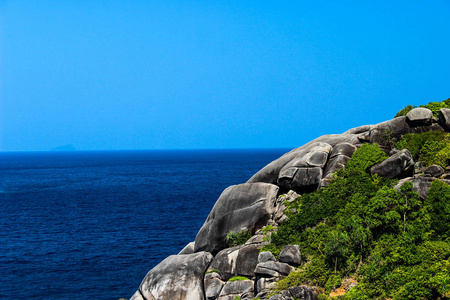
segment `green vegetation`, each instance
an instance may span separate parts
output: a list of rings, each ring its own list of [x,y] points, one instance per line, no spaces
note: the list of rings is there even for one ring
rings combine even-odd
[[[289,204],[289,208],[296,208],[296,213],[288,213],[289,219],[278,226],[278,231],[272,234],[271,243],[263,249],[278,255],[283,246],[289,244],[299,244],[306,263],[277,283],[275,290],[283,290],[293,286],[305,284],[317,286],[327,293],[341,285],[344,278],[352,278],[358,281],[358,285],[338,299],[450,299],[450,186],[439,180],[434,181],[425,201],[422,201],[409,182],[403,184],[399,192],[392,188],[396,181],[368,174],[366,170],[375,164],[385,159],[386,155],[375,145],[364,145],[355,152],[344,170],[338,171],[330,184],[325,188],[309,194],[305,194]],[[433,141],[448,141],[439,133],[406,135],[396,146],[410,149],[416,157],[426,159],[447,148],[427,146]],[[448,165],[448,158],[441,161]],[[328,296],[322,295],[322,299],[328,299]],[[437,161],[432,159],[428,163]]]
[[[242,276],[235,276],[231,278],[227,281],[240,281],[249,280],[249,278]]]
[[[403,136],[401,140],[396,143],[396,148],[401,150],[406,148],[410,151],[415,161],[422,161],[427,167],[434,164],[442,166],[444,168],[450,163],[450,134],[440,131],[431,131],[417,134],[407,134]]]
[[[412,105],[407,105],[407,106],[398,112],[397,113],[395,116],[395,118],[397,117],[404,116],[410,111],[415,108],[417,107]]]
[[[433,113],[434,116],[437,117],[438,113],[441,108],[450,108],[450,98],[441,102],[429,102],[428,104],[424,105],[420,105],[420,107],[424,107],[430,109]],[[414,108],[416,108],[416,106],[411,105],[407,105],[407,106],[398,112],[395,116],[396,117],[404,116],[410,111]]]
[[[274,227],[271,225],[268,225],[264,226],[261,230],[263,234],[266,234],[274,230]]]
[[[234,233],[231,231],[227,234],[226,241],[229,247],[232,247],[244,244],[252,235],[251,232],[242,231],[237,233]]]
[[[213,273],[219,273],[219,270],[215,269],[213,270],[208,270],[204,273],[206,274]]]

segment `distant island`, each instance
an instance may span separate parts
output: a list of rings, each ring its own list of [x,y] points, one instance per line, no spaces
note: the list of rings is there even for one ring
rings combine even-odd
[[[76,149],[73,145],[69,144],[61,146],[59,146],[52,149],[51,151],[76,151]]]

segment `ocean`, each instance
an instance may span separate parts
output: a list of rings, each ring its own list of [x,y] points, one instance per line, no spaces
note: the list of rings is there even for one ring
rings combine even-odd
[[[250,149],[246,150],[179,150],[115,151],[33,152],[0,152],[0,299],[15,298],[38,299],[109,299],[130,298],[148,271],[169,255],[176,254],[188,243],[194,240],[198,231],[221,192],[228,186],[245,182],[260,169],[290,149]]]

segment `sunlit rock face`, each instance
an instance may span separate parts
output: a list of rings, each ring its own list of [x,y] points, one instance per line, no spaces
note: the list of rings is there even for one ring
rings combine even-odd
[[[221,195],[215,204],[205,222],[197,234],[195,241],[195,251],[207,251],[214,254],[227,247],[226,238],[230,231],[234,233],[243,232],[253,232],[266,225],[271,218],[275,210],[275,203],[279,187],[275,185],[267,183],[247,183],[228,187]]]
[[[134,300],[140,297],[147,300],[172,299],[181,299],[204,300],[203,279],[205,272],[213,257],[210,253],[204,252],[199,253],[180,255],[173,255],[168,257],[150,271],[146,275],[141,284]]]

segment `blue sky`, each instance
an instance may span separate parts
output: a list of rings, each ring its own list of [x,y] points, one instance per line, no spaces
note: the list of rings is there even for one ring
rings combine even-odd
[[[450,1],[127,1],[40,1],[2,0],[0,4],[0,151],[26,151],[47,150],[69,143],[80,150],[228,148],[262,148],[297,147],[323,134],[339,133],[356,126],[376,123],[392,118],[396,112],[408,104],[420,104],[450,98]]]

